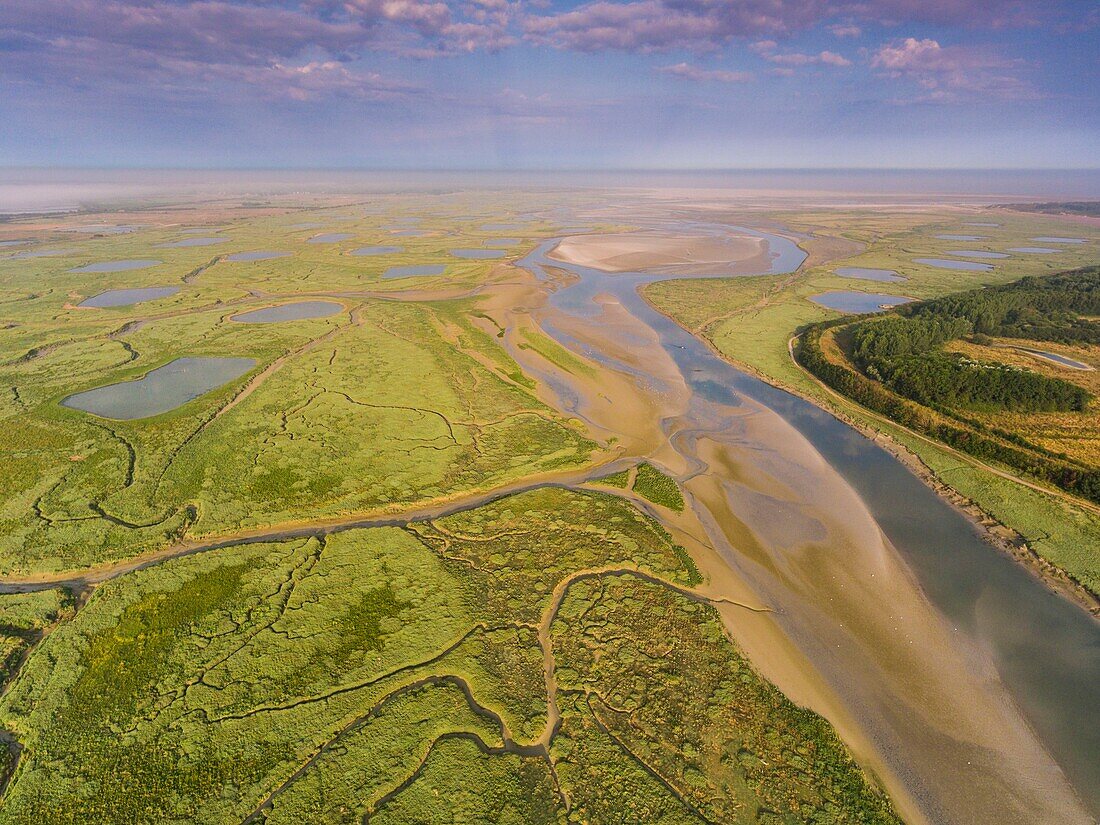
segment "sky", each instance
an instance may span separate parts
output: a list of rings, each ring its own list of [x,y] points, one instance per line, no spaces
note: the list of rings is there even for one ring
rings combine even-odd
[[[1100,2],[1093,0],[371,0],[0,0],[0,166],[461,169],[988,168],[1095,168],[1100,166]]]

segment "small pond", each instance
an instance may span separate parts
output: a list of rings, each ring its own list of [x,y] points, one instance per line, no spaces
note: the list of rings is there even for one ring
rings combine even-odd
[[[382,278],[389,279],[420,276],[434,276],[442,274],[446,270],[446,265],[438,264],[428,264],[424,265],[414,265],[390,267],[383,273]]]
[[[882,311],[887,308],[910,302],[914,299],[901,296],[877,293],[869,293],[849,291],[830,291],[810,297],[810,300],[822,306],[842,312],[858,314]]]
[[[392,235],[402,237],[417,237],[429,234],[427,230],[409,229],[402,229],[391,232]]]
[[[257,364],[253,358],[227,357],[183,357],[148,372],[140,379],[112,384],[72,395],[62,400],[61,405],[103,417],[119,420],[131,420],[149,417],[170,411],[248,372]]]
[[[948,250],[946,254],[965,257],[984,259],[1002,259],[1010,257],[1007,253],[977,250]]]
[[[69,270],[75,273],[109,273],[141,269],[159,265],[163,261],[150,259],[134,259],[132,260],[124,260],[101,262],[87,265]]]
[[[984,239],[985,236],[960,234],[940,234],[935,236],[937,239],[963,241],[975,241]]]
[[[1031,241],[1046,243],[1077,244],[1085,244],[1087,239],[1083,238],[1062,237],[1054,236],[1040,236],[1036,237],[1030,238]]]
[[[513,231],[523,229],[525,225],[517,223],[488,223],[480,226],[480,230],[489,232],[502,231]]]
[[[397,246],[381,246],[369,246],[356,249],[349,253],[354,256],[373,256],[398,253],[402,252],[404,248]]]
[[[964,226],[979,227],[998,227],[1001,225],[999,223],[989,222],[968,222],[963,224]]]
[[[506,252],[502,250],[480,249],[453,249],[448,252],[454,256],[459,258],[480,260],[485,259],[497,259],[505,256]]]
[[[124,306],[140,303],[170,296],[179,292],[180,287],[167,286],[165,287],[155,287],[120,289],[105,291],[82,301],[77,306],[81,307],[104,308]]]
[[[342,312],[344,308],[341,304],[329,301],[314,300],[291,303],[257,309],[232,316],[231,320],[243,323],[271,323],[325,317]]]
[[[1014,347],[1014,348],[1029,354],[1073,369],[1089,371],[1093,369],[1091,366],[1055,353],[1022,347]]]
[[[246,262],[267,260],[281,258],[290,257],[292,253],[283,251],[262,251],[254,251],[235,253],[225,256],[223,260],[233,262]]]
[[[485,246],[490,246],[509,247],[519,245],[523,241],[518,238],[495,238],[493,239],[489,239],[485,241]]]
[[[987,271],[993,269],[992,265],[983,263],[968,261],[933,258],[915,258],[914,262],[924,265],[946,269],[970,271]]]
[[[836,269],[834,273],[841,277],[883,282],[898,282],[907,280],[895,271],[891,270],[859,267],[842,267]]]
[[[1024,247],[1010,248],[1009,251],[1012,252],[1027,254],[1050,254],[1064,251],[1059,249],[1046,247],[1036,247],[1028,246]]]

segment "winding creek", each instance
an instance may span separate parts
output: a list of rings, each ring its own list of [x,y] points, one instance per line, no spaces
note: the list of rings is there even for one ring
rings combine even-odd
[[[1084,611],[1052,592],[1027,570],[983,540],[974,524],[937,495],[890,453],[822,409],[730,366],[699,339],[644,302],[637,290],[668,275],[604,272],[546,257],[559,240],[545,242],[519,263],[554,290],[536,322],[559,343],[637,381],[650,393],[674,395],[680,383],[687,399],[662,420],[664,431],[683,468],[678,478],[711,543],[758,597],[777,610],[774,620],[828,687],[870,749],[857,747],[887,783],[906,815],[932,822],[1093,821],[1100,808],[1100,728],[1084,721],[1100,699],[1100,625]],[[780,236],[737,229],[768,240],[772,273],[793,272],[806,256],[792,241]],[[750,632],[739,640],[784,690],[808,698],[805,690],[769,670],[766,646]],[[556,387],[565,412],[592,420],[600,407],[570,387]],[[662,354],[643,344],[653,338],[675,369],[672,378],[650,376],[646,367]]]

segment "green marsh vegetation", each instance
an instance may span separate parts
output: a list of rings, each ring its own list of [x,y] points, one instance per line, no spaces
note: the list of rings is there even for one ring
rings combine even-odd
[[[678,512],[682,511],[685,505],[682,495],[675,480],[646,461],[638,466],[633,487],[634,491],[651,502],[667,507]]]
[[[662,528],[615,496],[545,488],[433,521],[228,548],[175,559],[101,584],[75,618],[47,635],[0,703],[0,724],[24,746],[4,800],[4,822],[102,821],[301,822],[506,821],[893,822],[897,819],[822,719],[791,704],[759,677],[726,637],[715,609],[690,589],[693,577]],[[551,696],[562,722],[551,724]],[[547,666],[556,689],[548,694]]]

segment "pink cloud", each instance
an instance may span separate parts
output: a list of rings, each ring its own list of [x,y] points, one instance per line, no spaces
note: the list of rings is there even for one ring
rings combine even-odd
[[[1038,97],[1032,87],[1013,73],[1023,61],[1007,59],[982,49],[959,46],[941,46],[937,40],[910,38],[881,46],[872,56],[871,65],[888,77],[912,81],[920,91],[910,102],[954,102],[977,99],[1021,100]]]
[[[706,69],[684,62],[662,67],[658,69],[659,72],[677,77],[681,79],[699,82],[708,82],[737,83],[752,80],[752,73],[746,72],[711,69]]]
[[[776,52],[778,45],[773,39],[754,42],[749,48],[764,59],[779,66],[788,68],[812,65],[824,65],[834,67],[848,67],[852,65],[851,61],[840,54],[828,50],[813,54],[794,52]]]

